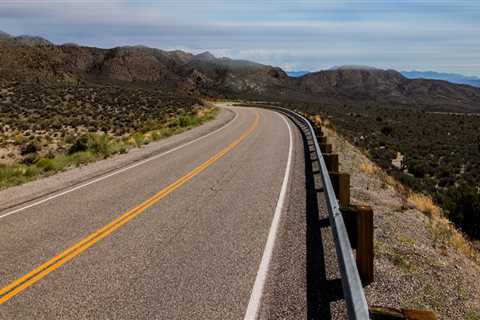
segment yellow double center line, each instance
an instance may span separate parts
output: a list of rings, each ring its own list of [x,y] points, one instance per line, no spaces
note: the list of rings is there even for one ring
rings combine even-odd
[[[12,282],[0,290],[0,305],[29,287],[47,275],[83,252],[96,243],[114,232],[128,222],[140,214],[163,198],[183,185],[217,161],[228,153],[250,135],[256,128],[259,122],[259,114],[257,113],[254,123],[236,140],[209,159],[182,177],[136,207],[121,215],[116,219],[107,225],[89,235],[77,243],[18,279]]]

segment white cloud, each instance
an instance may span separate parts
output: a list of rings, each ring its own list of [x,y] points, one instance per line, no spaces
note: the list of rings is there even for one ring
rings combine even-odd
[[[479,6],[472,1],[456,0],[436,2],[421,0],[407,2],[392,0],[387,2],[371,1],[271,1],[233,0],[182,1],[108,0],[104,1],[92,0],[20,0],[14,1],[4,0],[0,5],[0,22],[5,32],[36,34],[49,38],[56,42],[70,42],[103,47],[142,44],[154,47],[173,49],[182,49],[196,53],[208,50],[219,56],[230,56],[235,58],[248,59],[292,69],[317,69],[333,65],[358,63],[399,69],[409,66],[418,68],[423,67],[447,71],[459,71],[480,74],[480,67],[477,62],[480,55],[480,38],[477,33],[480,28]]]

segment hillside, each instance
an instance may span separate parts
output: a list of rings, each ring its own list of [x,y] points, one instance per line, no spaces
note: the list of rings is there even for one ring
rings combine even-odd
[[[345,104],[373,104],[389,106],[416,106],[426,108],[430,110],[445,111],[475,112],[480,110],[480,89],[464,85],[455,85],[445,81],[418,79],[407,79],[398,72],[393,70],[389,70],[358,68],[339,68],[333,70],[329,70],[311,73],[299,78],[296,84],[299,91],[308,93],[319,98]]]
[[[75,83],[88,82],[106,84],[154,86],[152,87],[179,91],[181,93],[200,93],[207,94],[212,89],[229,90],[233,92],[243,92],[251,89],[261,92],[266,83],[274,82],[277,77],[288,77],[279,69],[247,61],[216,58],[208,52],[196,55],[181,51],[168,51],[140,46],[131,47],[120,47],[109,49],[101,49],[68,44],[56,46],[39,38],[11,37],[6,35],[0,38],[0,78],[6,80],[61,82]]]
[[[401,308],[414,308],[432,310],[442,319],[478,319],[480,315],[480,284],[476,279],[480,271],[480,264],[478,253],[472,253],[470,245],[440,213],[440,209],[428,202],[426,197],[414,198],[406,188],[369,160],[361,151],[333,129],[328,129],[327,135],[340,159],[341,170],[351,175],[351,200],[356,203],[367,203],[372,206],[375,214],[375,258],[374,262],[375,274],[375,282],[366,287],[366,296],[369,304]]]
[[[0,79],[40,82],[64,82],[76,84],[85,82],[105,84],[150,87],[172,91],[183,94],[222,97],[318,102],[334,105],[354,104],[369,105],[381,105],[397,107],[412,107],[434,111],[465,112],[480,112],[480,89],[465,85],[460,85],[438,80],[408,79],[396,71],[353,66],[339,67],[329,70],[306,74],[300,77],[290,77],[282,69],[249,61],[218,58],[207,52],[195,55],[181,51],[168,51],[140,46],[101,49],[69,44],[63,45],[54,45],[44,39],[24,36],[14,37],[3,34],[0,38]]]

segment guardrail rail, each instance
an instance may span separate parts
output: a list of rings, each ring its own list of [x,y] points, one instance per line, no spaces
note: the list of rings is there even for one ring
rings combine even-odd
[[[317,139],[315,131],[310,121],[300,114],[291,110],[285,108],[273,106],[264,106],[270,109],[276,110],[281,112],[305,125],[314,143],[315,150],[319,164],[321,177],[325,194],[330,223],[335,243],[341,277],[342,287],[347,309],[348,318],[352,320],[369,320],[369,311],[362,284],[350,242],[346,227],[338,201],[336,197],[326,164]]]

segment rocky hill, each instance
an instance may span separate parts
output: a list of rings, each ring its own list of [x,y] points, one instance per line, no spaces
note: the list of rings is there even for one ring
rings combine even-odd
[[[406,78],[396,71],[352,66],[342,67],[308,74],[296,78],[288,76],[282,69],[249,61],[218,58],[207,52],[195,55],[181,51],[168,51],[140,46],[105,49],[86,47],[73,44],[55,45],[42,38],[25,36],[15,37],[2,33],[0,37],[0,79],[36,82],[63,82],[76,83],[89,82],[107,84],[145,86],[168,89],[184,94],[230,97],[312,101],[335,105],[352,104],[396,106],[413,106],[433,111],[480,112],[480,89],[464,85],[458,85],[443,81]]]
[[[305,92],[313,96],[325,99],[334,100],[341,103],[350,104],[369,104],[401,106],[417,106],[439,111],[459,111],[476,112],[480,111],[480,89],[469,86],[453,84],[445,81],[418,79],[408,79],[396,71],[370,68],[341,68],[308,74],[298,79],[296,86],[301,92]]]

